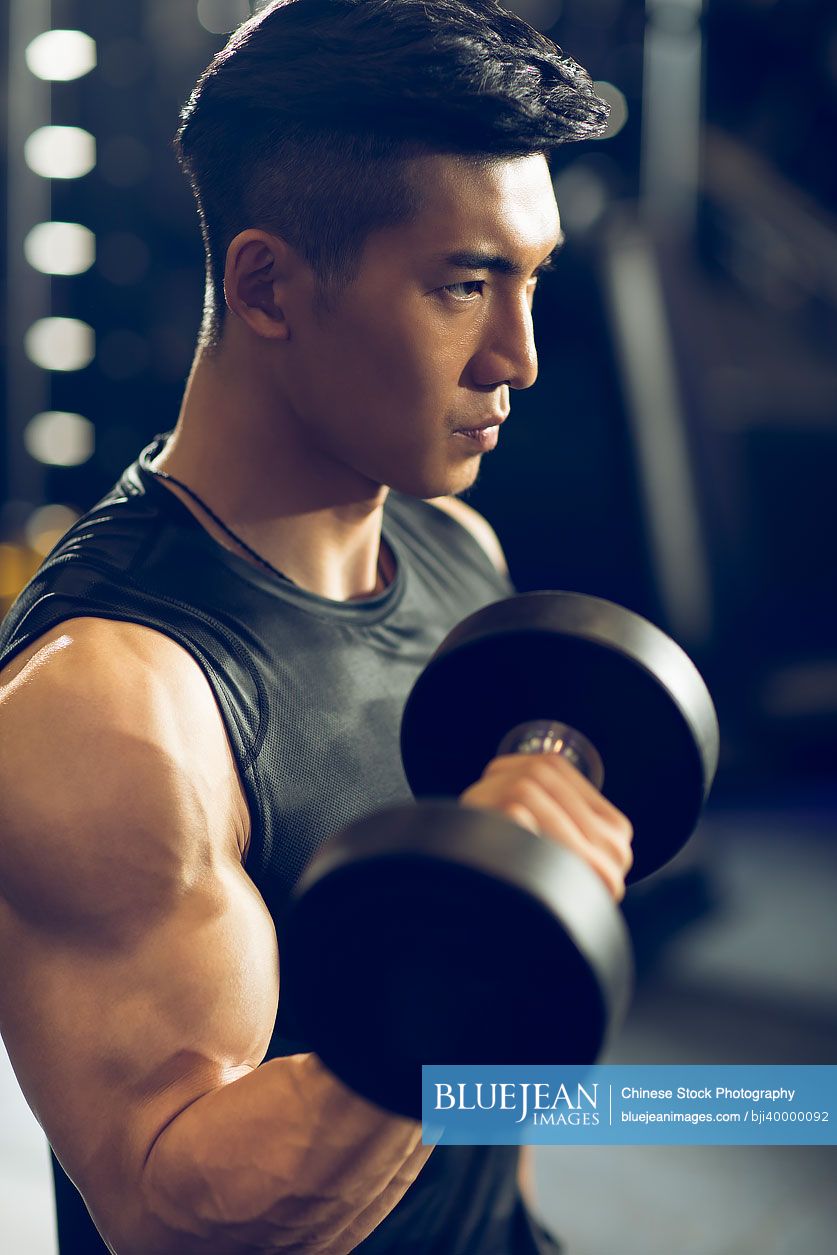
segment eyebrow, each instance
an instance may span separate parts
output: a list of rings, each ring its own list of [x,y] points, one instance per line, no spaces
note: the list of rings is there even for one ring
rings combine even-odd
[[[502,255],[476,250],[460,250],[447,254],[437,254],[433,260],[445,265],[466,270],[482,270],[517,277],[523,276],[526,272],[518,263]],[[534,274],[547,272],[553,268],[557,257],[565,243],[565,236],[562,232],[555,246],[546,259],[535,268]]]

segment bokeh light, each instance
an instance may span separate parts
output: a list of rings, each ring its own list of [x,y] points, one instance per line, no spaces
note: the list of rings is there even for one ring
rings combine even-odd
[[[596,93],[610,105],[611,111],[607,129],[599,138],[604,139],[610,139],[617,135],[624,127],[628,119],[628,105],[625,95],[618,86],[606,81],[596,81],[593,86]]]
[[[63,504],[48,504],[34,511],[28,520],[25,529],[27,542],[35,552],[42,556],[46,556],[80,516],[77,511]]]
[[[96,43],[89,35],[77,30],[60,29],[47,31],[36,37],[25,50],[25,57],[28,68],[36,76],[47,81],[67,81],[81,78],[95,68],[97,62]]]
[[[213,34],[225,34],[234,30],[251,15],[248,0],[198,0],[197,9],[197,14],[200,24],[209,32]]]
[[[46,370],[61,371],[71,371],[80,370],[88,366],[95,356],[95,335],[92,327],[80,320],[60,317],[48,317],[39,320],[32,325],[26,334],[24,344],[26,353],[35,364]]]
[[[42,273],[60,275],[77,275],[85,272],[93,265],[96,255],[96,239],[94,233],[81,224],[53,221],[38,224],[31,229],[24,242],[24,252],[27,260],[32,267]]]
[[[608,187],[598,170],[586,158],[580,158],[558,174],[553,183],[563,225],[572,233],[582,234],[591,229],[601,220],[608,206],[609,200]]]
[[[94,136],[85,130],[77,127],[48,125],[35,130],[27,139],[24,148],[25,161],[33,172],[45,178],[58,179],[71,179],[83,177],[93,169],[96,163],[96,142]]]
[[[38,560],[30,549],[22,545],[10,543],[0,543],[0,611],[9,605],[19,593],[28,580],[32,577],[38,564]]]
[[[76,413],[60,411],[49,411],[38,414],[30,420],[24,431],[24,444],[30,455],[38,461],[48,465],[63,466],[75,466],[83,464],[92,456],[95,446],[95,429],[90,420]]]

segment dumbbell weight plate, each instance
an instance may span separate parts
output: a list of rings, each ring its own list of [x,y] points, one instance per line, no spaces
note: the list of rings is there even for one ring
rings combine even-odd
[[[405,769],[415,795],[435,801],[372,816],[332,839],[305,872],[297,888],[283,960],[283,992],[314,1049],[344,1082],[390,1111],[419,1117],[421,1064],[524,1064],[593,1062],[623,1015],[633,982],[626,926],[599,878],[584,860],[545,837],[537,837],[499,815],[438,800],[457,797],[479,776],[513,726],[533,720],[559,720],[589,738],[605,762],[604,792],[635,824],[633,879],[659,867],[681,847],[693,828],[715,771],[719,735],[712,701],[696,668],[675,643],[641,617],[603,600],[568,593],[536,593],[494,604],[468,618],[448,636],[417,681],[405,709],[401,733]]]
[[[634,864],[628,878],[632,882],[658,869],[682,848],[695,826],[717,766],[718,726],[712,699],[695,665],[675,642],[642,617],[609,601],[581,594],[554,591],[523,594],[486,607],[465,619],[447,636],[417,680],[405,705],[400,745],[406,773],[415,797],[457,797],[479,777],[510,729],[528,720],[559,720],[582,732],[596,747],[604,763],[603,794],[628,816],[634,827]]]
[[[537,837],[500,815],[439,801],[381,812],[355,824],[331,839],[300,879],[289,923],[287,967],[283,956],[283,993],[320,1057],[347,1085],[392,1112],[420,1119],[420,1064],[579,1064],[596,1060],[612,1026],[621,1020],[632,986],[632,966],[626,928],[600,878],[584,861],[550,841]]]

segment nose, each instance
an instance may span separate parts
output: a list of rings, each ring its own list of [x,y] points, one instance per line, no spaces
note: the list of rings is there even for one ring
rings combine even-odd
[[[482,387],[492,387],[505,383],[511,388],[519,390],[531,387],[537,379],[538,367],[530,295],[524,292],[520,297],[511,298],[496,310],[496,315],[487,326],[480,346],[472,361],[472,372],[475,384]]]

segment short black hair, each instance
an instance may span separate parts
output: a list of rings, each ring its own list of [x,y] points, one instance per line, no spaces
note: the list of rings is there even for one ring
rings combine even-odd
[[[406,175],[409,159],[428,153],[459,154],[482,162],[542,152],[548,158],[558,144],[598,136],[607,128],[608,105],[596,95],[588,73],[545,36],[491,0],[275,0],[238,28],[201,76],[182,112],[174,148],[196,198],[206,256],[206,302],[200,344],[211,351],[220,343],[225,313],[223,278],[227,249],[234,236],[249,226],[269,230],[285,239],[313,268],[323,301],[353,279],[366,239],[372,231],[410,220],[420,208],[420,191]]]

